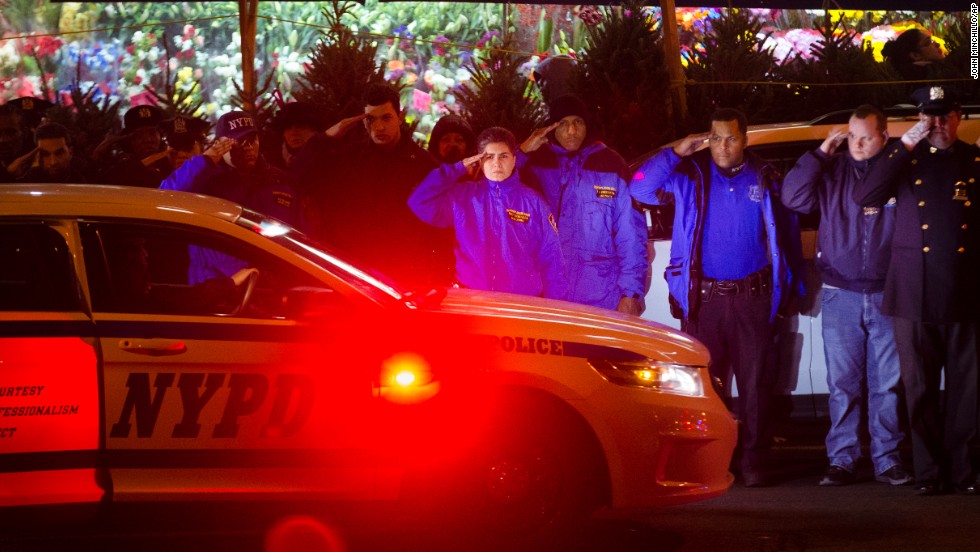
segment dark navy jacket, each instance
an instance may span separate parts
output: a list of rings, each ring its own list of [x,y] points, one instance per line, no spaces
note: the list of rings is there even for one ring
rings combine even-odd
[[[864,207],[853,201],[853,191],[858,182],[866,176],[871,164],[882,157],[884,150],[873,158],[865,161],[855,161],[847,150],[829,157],[818,149],[803,155],[784,178],[781,197],[783,204],[790,209],[803,213],[820,212],[821,218],[818,233],[818,250],[816,263],[825,284],[855,292],[879,292],[883,290],[888,267],[895,223],[896,203],[894,196],[881,204]]]
[[[886,147],[884,156],[875,163],[867,177],[855,187],[853,200],[858,204],[875,205],[892,196],[897,197],[895,230],[882,307],[883,313],[913,321],[936,324],[975,322],[980,319],[980,210],[975,203],[980,199],[980,148],[958,140],[946,151],[932,147],[924,139],[910,152],[900,142]]]

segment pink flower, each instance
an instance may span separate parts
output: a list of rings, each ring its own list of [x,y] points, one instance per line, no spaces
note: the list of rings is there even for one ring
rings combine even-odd
[[[428,112],[432,103],[432,98],[430,94],[421,90],[415,89],[413,91],[413,106],[416,111],[424,112]]]

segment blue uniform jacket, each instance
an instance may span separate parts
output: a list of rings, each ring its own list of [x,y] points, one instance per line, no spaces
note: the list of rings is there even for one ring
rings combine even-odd
[[[642,214],[633,208],[628,186],[630,175],[625,160],[599,141],[572,153],[557,145],[549,144],[531,153],[523,166],[530,171],[528,180],[541,190],[555,216],[569,283],[569,300],[615,310],[622,296],[641,299],[645,294],[646,278],[649,266],[646,254],[647,231]]]
[[[482,177],[478,180],[459,180],[466,175],[465,167],[460,162],[435,168],[412,193],[408,201],[409,207],[423,221],[434,226],[455,229],[456,274],[460,284],[471,288],[515,293],[559,299],[567,299],[567,285],[557,232],[549,209],[542,196],[521,183],[516,172],[502,182],[494,182]]]
[[[654,205],[670,203],[669,193],[675,205],[675,220],[673,229],[670,262],[665,273],[671,300],[681,311],[683,318],[689,320],[697,316],[701,285],[700,246],[703,233],[706,194],[712,161],[708,150],[699,151],[689,157],[681,158],[669,148],[665,148],[641,166],[635,175],[631,187],[632,196],[641,202]],[[756,155],[745,152],[746,170],[753,171],[763,190],[763,216],[767,232],[767,244],[773,270],[773,296],[770,320],[785,312],[794,293],[803,294],[802,274],[803,267],[800,235],[795,215],[784,207],[779,200],[779,180],[776,170]]]
[[[295,226],[300,224],[300,204],[284,172],[268,164],[261,157],[255,170],[248,173],[235,169],[223,162],[215,164],[202,154],[188,160],[162,182],[159,189],[184,191],[213,196],[236,202],[245,207]],[[196,284],[215,278],[231,276],[246,266],[246,262],[221,252],[191,245],[190,252],[189,284]]]
[[[855,161],[847,151],[830,156],[818,149],[804,154],[784,178],[781,197],[784,205],[792,210],[803,213],[820,212],[821,218],[818,233],[818,256],[816,260],[823,282],[832,286],[856,292],[879,292],[883,290],[889,262],[895,223],[895,198],[874,206],[863,207],[855,202],[852,197],[855,187],[882,153],[867,161]]]

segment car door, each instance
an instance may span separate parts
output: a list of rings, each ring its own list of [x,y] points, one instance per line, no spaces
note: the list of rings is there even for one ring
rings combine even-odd
[[[324,316],[316,326],[291,316],[285,306],[291,289],[330,291],[315,277],[245,240],[189,227],[146,222],[88,221],[80,223],[97,332],[104,355],[106,457],[113,484],[114,500],[221,498],[249,499],[321,496],[370,498],[376,467],[364,458],[364,448],[371,440],[372,401],[370,376],[341,362],[343,301],[330,304],[335,316]],[[237,285],[227,276],[205,278],[200,259],[210,263],[210,271],[257,270],[257,279],[245,278]]]
[[[97,503],[104,496],[96,466],[99,444],[99,384],[93,322],[85,311],[64,225],[58,220],[38,220],[0,221],[0,506]]]

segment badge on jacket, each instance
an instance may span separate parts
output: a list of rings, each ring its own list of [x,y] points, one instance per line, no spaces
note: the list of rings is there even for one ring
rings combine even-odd
[[[603,186],[593,185],[596,193],[596,197],[602,199],[611,198],[615,198],[617,194],[617,188],[610,186]]]
[[[953,200],[964,201],[968,201],[969,199],[967,192],[967,186],[966,182],[962,181],[957,181],[954,185],[954,194],[952,198]]]
[[[512,209],[507,209],[507,213],[510,219],[516,222],[524,223],[526,224],[530,218],[530,214]]]
[[[750,200],[754,202],[761,202],[763,197],[762,186],[758,184],[754,184],[749,186],[748,195]]]
[[[288,193],[279,191],[274,191],[273,195],[277,204],[286,208],[290,208],[292,204],[292,195]]]

